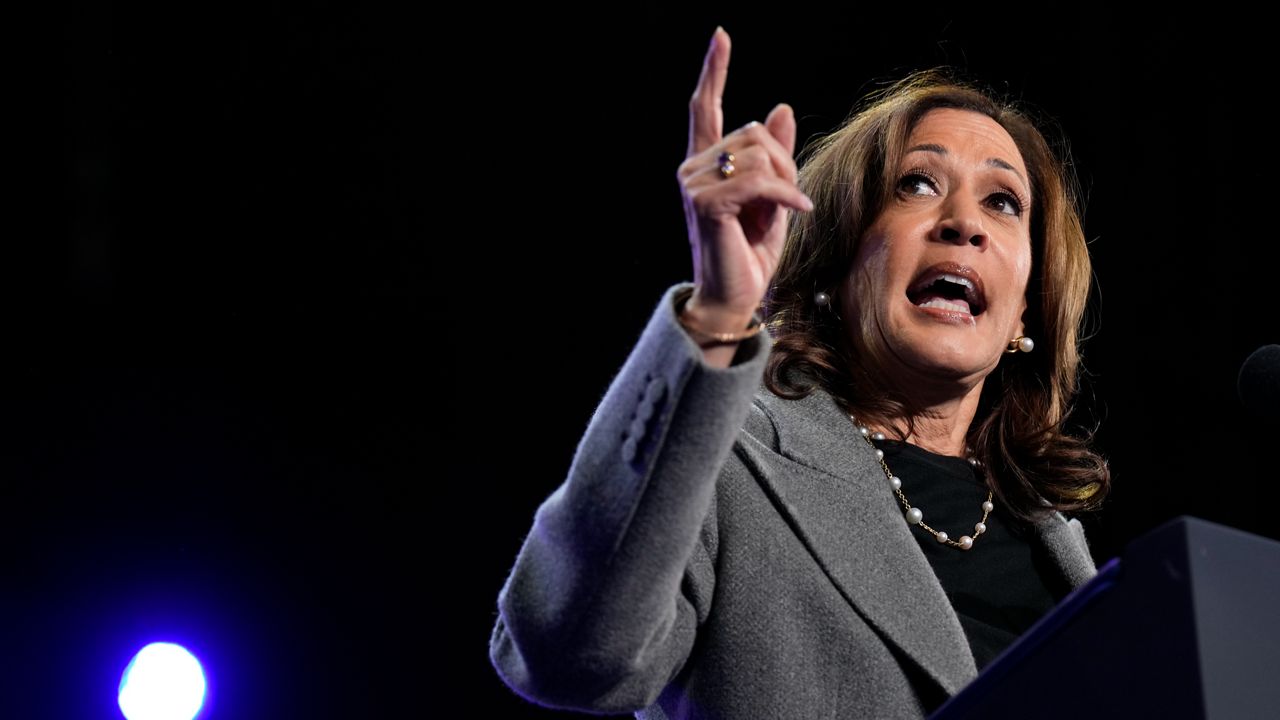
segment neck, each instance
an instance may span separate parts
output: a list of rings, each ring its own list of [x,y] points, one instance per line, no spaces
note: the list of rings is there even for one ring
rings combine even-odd
[[[878,428],[890,436],[897,436],[928,451],[943,455],[964,457],[968,455],[966,440],[970,426],[976,414],[983,385],[982,380],[960,392],[944,393],[925,398],[913,397],[911,408],[915,413],[909,422],[907,417],[891,418],[889,428]]]

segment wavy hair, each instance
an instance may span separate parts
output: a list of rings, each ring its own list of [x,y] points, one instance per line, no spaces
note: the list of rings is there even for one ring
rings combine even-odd
[[[1001,125],[1014,140],[1027,167],[1032,193],[1031,221],[1032,269],[1027,289],[1026,333],[1037,340],[1036,352],[1005,360],[986,379],[967,441],[988,470],[990,488],[1017,520],[1027,522],[1046,509],[1077,511],[1097,509],[1111,487],[1108,464],[1090,447],[1089,438],[1073,436],[1065,426],[1079,387],[1079,342],[1092,274],[1078,201],[1077,179],[1024,111],[939,69],[918,71],[867,97],[841,127],[808,146],[801,155],[800,187],[814,202],[815,210],[791,216],[787,241],[763,309],[774,343],[765,376],[766,387],[781,397],[799,399],[819,386],[859,420],[891,428],[891,418],[907,418],[909,434],[917,411],[884,384],[883,362],[863,323],[843,324],[833,312],[820,312],[813,301],[815,291],[837,287],[850,271],[864,233],[893,196],[896,172],[912,129],[930,109],[951,108],[979,112]]]

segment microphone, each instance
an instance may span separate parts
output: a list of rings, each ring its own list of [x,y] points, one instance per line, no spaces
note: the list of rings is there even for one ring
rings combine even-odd
[[[1280,345],[1273,344],[1260,347],[1249,356],[1243,364],[1238,377],[1238,391],[1242,404],[1251,412],[1260,418],[1265,418],[1272,421],[1280,421]]]

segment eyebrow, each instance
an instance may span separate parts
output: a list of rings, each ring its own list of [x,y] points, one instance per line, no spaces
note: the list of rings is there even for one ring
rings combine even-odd
[[[1030,187],[1025,178],[1008,162],[999,158],[992,158],[986,159],[986,165],[1007,170],[1014,173],[1023,183],[1025,187]],[[906,153],[921,151],[931,152],[945,156],[949,154],[947,149],[941,145],[933,143],[927,143],[914,146],[908,149]]]

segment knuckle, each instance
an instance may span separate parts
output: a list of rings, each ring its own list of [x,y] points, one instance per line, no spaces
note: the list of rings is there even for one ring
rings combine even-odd
[[[756,182],[755,189],[758,195],[773,197],[778,194],[778,180],[774,177],[761,174],[756,176]]]
[[[758,144],[750,146],[749,151],[749,155],[756,164],[769,164],[770,160],[770,155],[767,149]]]
[[[774,170],[768,154],[764,149],[757,145],[753,145],[745,149],[740,156],[743,160],[740,164],[741,167],[748,169],[756,173],[774,174]]]

